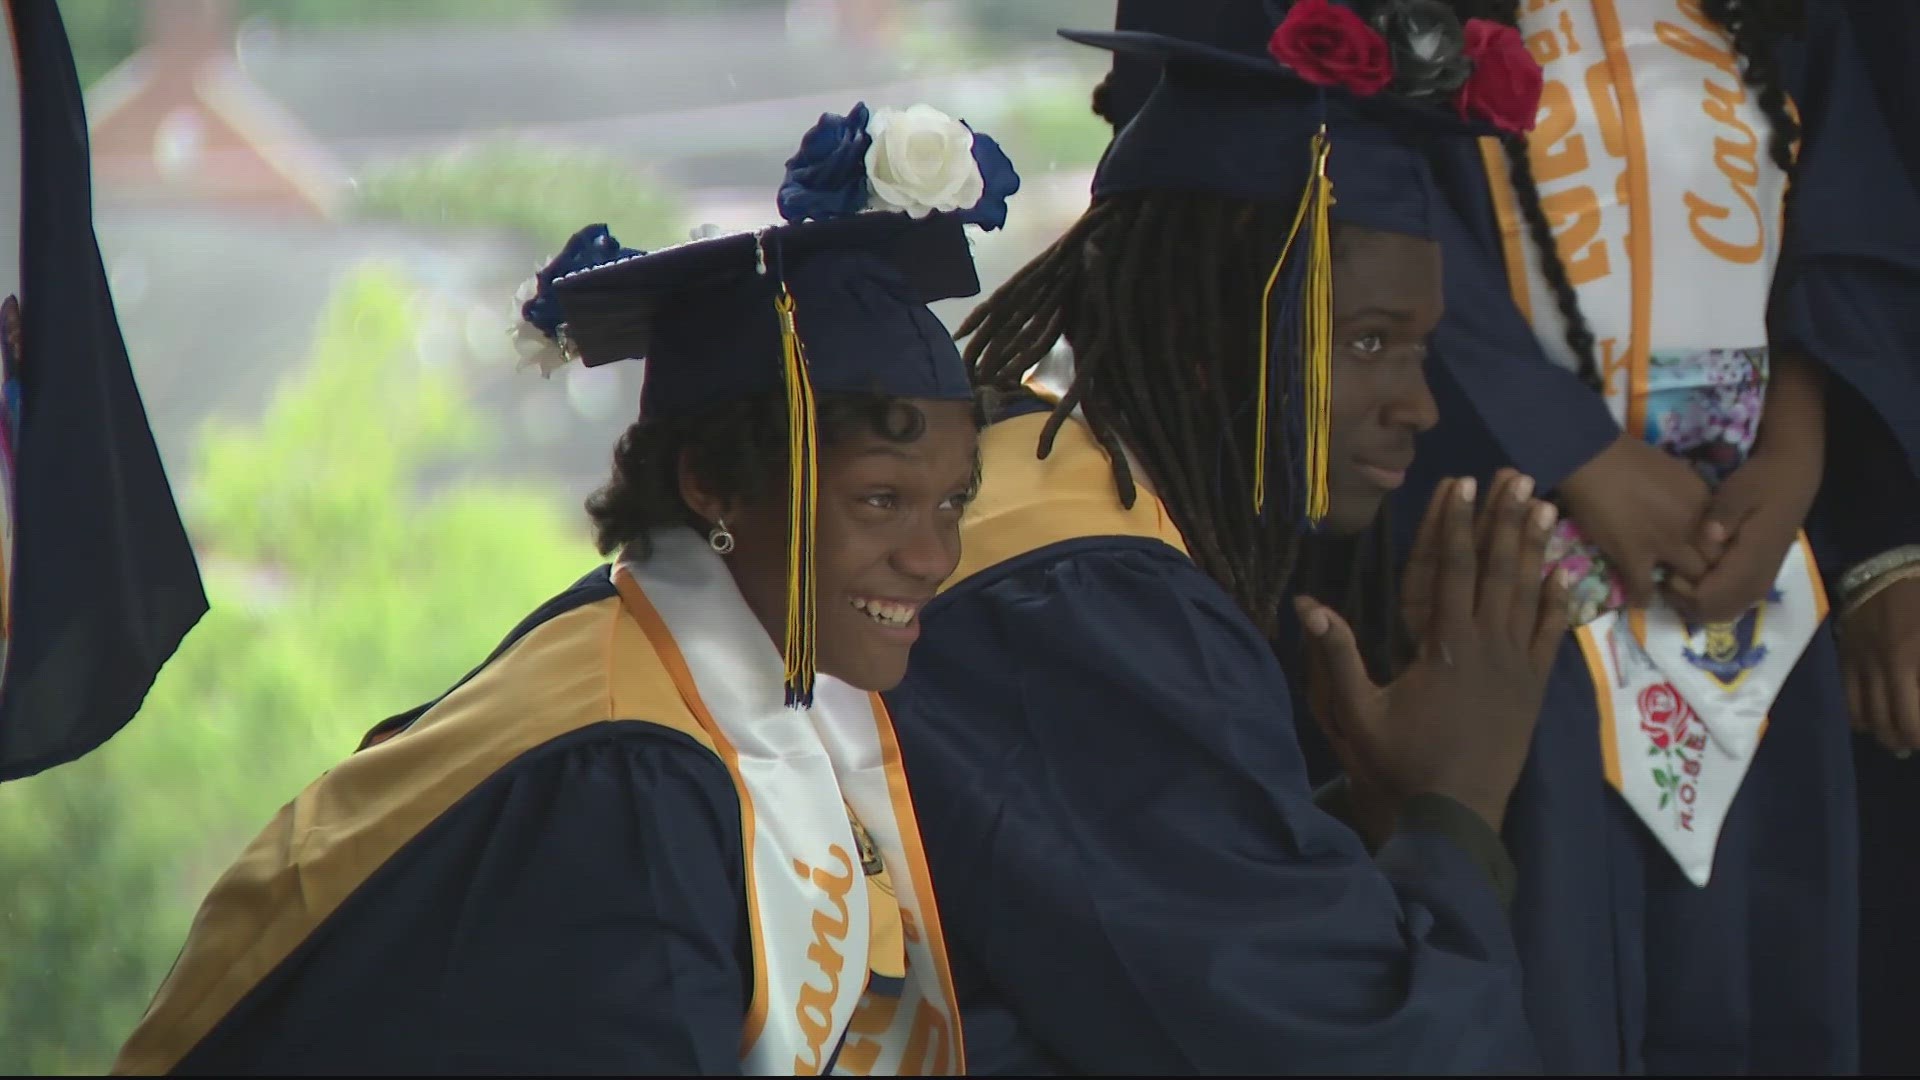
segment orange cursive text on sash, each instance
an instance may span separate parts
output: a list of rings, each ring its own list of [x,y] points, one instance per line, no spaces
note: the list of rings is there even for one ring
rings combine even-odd
[[[796,1018],[807,1043],[806,1054],[796,1054],[792,1068],[796,1075],[818,1076],[825,1063],[826,1046],[833,1035],[833,1010],[840,993],[840,978],[846,959],[836,944],[844,943],[851,923],[846,897],[856,879],[853,861],[842,845],[830,845],[828,854],[839,861],[844,872],[837,877],[823,868],[813,868],[797,858],[793,867],[803,880],[809,880],[824,892],[836,915],[817,909],[811,917],[814,940],[806,955],[826,978],[825,989],[804,980],[799,989]]]
[[[1686,56],[1711,66],[1725,79],[1703,78],[1703,112],[1728,132],[1714,139],[1714,164],[1747,212],[1736,221],[1734,208],[1689,189],[1684,195],[1691,233],[1704,248],[1728,262],[1745,265],[1760,262],[1765,252],[1765,223],[1756,193],[1760,177],[1757,136],[1737,111],[1747,100],[1737,60],[1731,50],[1718,42],[1724,35],[1702,10],[1698,0],[1677,0],[1679,10],[1709,36],[1705,37],[1676,23],[1660,21],[1654,25],[1659,42]]]
[[[901,999],[897,996],[868,993],[863,996],[849,1023],[846,1042],[836,1067],[836,1072],[865,1076],[872,1074],[882,1048],[880,1041],[894,1024]]]

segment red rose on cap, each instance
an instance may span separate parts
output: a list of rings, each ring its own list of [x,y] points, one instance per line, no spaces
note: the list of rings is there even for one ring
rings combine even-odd
[[[1533,130],[1543,83],[1542,71],[1527,49],[1519,32],[1515,28],[1476,17],[1465,22],[1463,50],[1473,64],[1472,74],[1456,94],[1455,105],[1462,118],[1483,120],[1507,134],[1520,135]]]
[[[1303,80],[1319,86],[1344,88],[1359,97],[1379,93],[1393,81],[1390,50],[1384,38],[1353,11],[1325,0],[1297,0],[1267,44],[1269,53]]]

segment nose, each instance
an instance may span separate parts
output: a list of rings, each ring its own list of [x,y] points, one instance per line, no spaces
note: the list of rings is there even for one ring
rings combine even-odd
[[[1426,364],[1430,359],[1424,362],[1396,365],[1397,369],[1382,410],[1382,419],[1386,426],[1409,429],[1415,433],[1423,433],[1433,428],[1438,422],[1438,407],[1430,388],[1426,372]]]
[[[940,514],[915,515],[915,520],[903,531],[889,561],[895,570],[930,588],[936,587],[954,572],[960,558],[960,541],[957,527]]]

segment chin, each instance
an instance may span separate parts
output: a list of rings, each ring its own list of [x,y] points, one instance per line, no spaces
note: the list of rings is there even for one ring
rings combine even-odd
[[[823,659],[820,671],[859,690],[869,692],[883,692],[892,690],[905,678],[908,666],[907,650],[901,649],[898,656],[866,655],[855,657],[836,657],[831,663]]]
[[[1370,528],[1378,517],[1384,500],[1378,495],[1357,496],[1352,494],[1334,493],[1330,500],[1329,512],[1319,525],[1323,531],[1339,535],[1354,535],[1365,531]]]

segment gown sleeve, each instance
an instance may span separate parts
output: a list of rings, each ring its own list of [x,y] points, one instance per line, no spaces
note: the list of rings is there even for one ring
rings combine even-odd
[[[496,773],[388,863],[179,1065],[177,1073],[737,1075],[742,1026],[752,987],[738,802],[723,765],[685,736],[649,724],[598,725]]]
[[[1803,352],[1853,387],[1881,416],[1900,443],[1910,466],[1920,463],[1920,271],[1920,186],[1900,159],[1884,103],[1875,93],[1848,5],[1809,5],[1805,71],[1800,101],[1805,130],[1788,207],[1786,236],[1769,311],[1770,331],[1776,344]]]
[[[1366,1073],[1524,1070],[1538,1066],[1521,1011],[1517,960],[1491,870],[1454,833],[1487,826],[1465,810],[1412,813],[1373,858],[1356,835],[1314,805],[1293,729],[1286,682],[1267,645],[1226,594],[1182,556],[1152,541],[1103,539],[1064,555],[1057,548],[951,593],[928,612],[907,682],[891,695],[950,947],[978,978],[967,1054],[973,1068],[1011,1059],[1083,1073]]]
[[[1809,518],[1808,530],[1829,594],[1834,616],[1840,616],[1848,572],[1893,549],[1920,545],[1920,485],[1897,440],[1877,411],[1849,386],[1837,385],[1829,388],[1826,476]]]
[[[1789,208],[1787,236],[1769,312],[1775,345],[1807,355],[1829,372],[1826,474],[1811,523],[1829,579],[1837,581],[1847,570],[1891,548],[1920,542],[1920,321],[1920,184],[1900,156],[1899,122],[1875,82],[1908,76],[1883,70],[1891,61],[1878,39],[1899,29],[1874,22],[1875,4],[1809,5],[1799,100],[1805,131]]]

